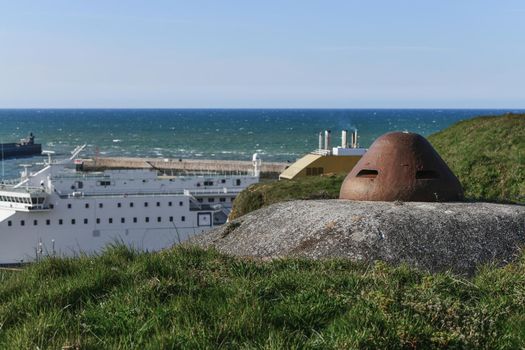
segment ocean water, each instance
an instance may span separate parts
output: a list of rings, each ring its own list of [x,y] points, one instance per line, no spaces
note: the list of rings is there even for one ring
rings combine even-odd
[[[241,109],[205,109],[201,110],[189,109],[117,109],[99,110],[95,109],[75,110],[70,109],[14,110],[0,110],[0,142],[14,142],[32,132],[36,135],[36,141],[43,144],[43,149],[56,151],[58,157],[64,157],[78,145],[88,144],[82,156],[118,156],[141,157],[250,160],[253,153],[259,153],[263,161],[292,161],[318,146],[318,132],[325,129],[332,129],[332,144],[339,144],[341,130],[358,128],[360,136],[360,145],[367,147],[380,135],[389,131],[406,130],[427,136],[461,120],[481,115],[489,115],[524,111],[512,110],[475,110],[427,109],[423,110],[379,109],[338,109],[334,110],[270,109],[245,110]],[[37,156],[27,159],[6,160],[2,162],[1,178],[13,178],[18,176],[21,163],[42,163],[43,157]]]

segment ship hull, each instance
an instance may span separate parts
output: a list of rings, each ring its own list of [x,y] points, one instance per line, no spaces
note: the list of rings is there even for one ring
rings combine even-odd
[[[0,145],[0,161],[2,158],[4,159],[33,156],[34,155],[38,155],[42,153],[42,149],[41,144],[26,145],[22,145],[11,143],[13,144],[8,144]]]
[[[121,244],[140,251],[157,251],[186,241],[193,235],[209,230],[211,226],[200,227],[191,223],[186,224],[180,223],[176,225],[168,222],[164,224],[154,223],[121,224],[94,224],[88,225],[77,221],[76,225],[71,225],[71,218],[61,226],[40,227],[32,226],[34,222],[43,223],[50,217],[45,213],[23,213],[17,212],[4,220],[0,225],[0,265],[22,264],[35,261],[49,256],[64,257],[71,257],[96,254],[104,251],[107,246],[113,244]],[[26,227],[19,227],[23,220]],[[9,220],[12,226],[6,226]]]

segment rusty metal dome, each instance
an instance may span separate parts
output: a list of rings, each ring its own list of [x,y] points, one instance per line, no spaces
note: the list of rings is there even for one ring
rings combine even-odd
[[[377,139],[344,180],[340,192],[340,199],[375,201],[419,201],[426,202],[459,201],[464,198],[462,186],[459,181],[436,151],[424,137],[415,133],[401,132],[392,132],[383,135]]]

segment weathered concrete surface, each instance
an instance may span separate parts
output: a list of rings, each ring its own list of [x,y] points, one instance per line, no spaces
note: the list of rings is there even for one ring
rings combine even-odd
[[[502,264],[511,261],[525,242],[525,206],[491,204],[485,203],[366,202],[338,200],[311,200],[279,203],[248,214],[228,224],[193,238],[191,243],[204,247],[214,247],[222,252],[233,255],[267,259],[283,257],[332,258],[347,258],[357,261],[371,262],[379,259],[394,264],[402,263],[433,272],[451,270],[457,273],[472,274],[479,265],[492,262]]]

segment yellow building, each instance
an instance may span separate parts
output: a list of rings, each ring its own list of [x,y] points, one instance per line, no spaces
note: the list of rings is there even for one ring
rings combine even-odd
[[[338,155],[320,155],[322,154],[309,153],[298,160],[280,174],[279,179],[286,179],[290,180],[298,177],[311,176],[317,176],[330,173],[346,173],[350,172],[362,156],[363,155],[350,155],[346,156]]]
[[[279,179],[286,179],[291,180],[299,177],[312,176],[317,176],[332,173],[349,173],[365,153],[367,149],[359,148],[357,142],[357,132],[352,133],[352,142],[349,148],[346,142],[346,131],[343,131],[342,140],[342,146],[329,149],[330,137],[330,131],[325,131],[325,148],[322,144],[322,133],[319,134],[319,149],[307,154],[299,159],[280,174]]]

